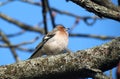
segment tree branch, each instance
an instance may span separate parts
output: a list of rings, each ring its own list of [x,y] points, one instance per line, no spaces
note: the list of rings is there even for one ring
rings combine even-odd
[[[101,18],[99,18],[98,16],[84,16],[83,17],[66,11],[61,11],[61,10],[52,7],[50,8],[51,9],[51,11],[53,11],[59,13],[59,14],[63,14],[69,16],[77,18],[82,19],[85,23],[89,25],[88,21],[86,20],[93,19],[93,20],[101,20]],[[23,2],[25,2],[30,4],[32,4],[37,6],[42,6],[42,4],[41,3],[33,2],[28,0],[19,0]],[[103,19],[103,18],[102,19]]]
[[[0,47],[8,48],[11,47],[15,48],[19,47],[23,45],[27,45],[33,43],[37,40],[38,40],[39,37],[37,37],[29,41],[25,42],[20,42],[22,43],[11,45],[13,44],[7,45],[9,44],[0,44]]]
[[[26,30],[37,32],[44,34],[44,29],[30,26],[30,25],[25,24],[14,19],[0,12],[0,17],[5,20],[18,26],[18,27],[23,29]]]
[[[112,3],[111,0],[91,0],[101,6],[103,6],[112,10],[114,10],[120,12],[120,8]]]
[[[108,40],[117,38],[118,37],[110,36],[101,35],[89,34],[81,34],[77,33],[79,34],[70,33],[69,35],[72,37],[80,37],[93,38],[104,40]]]
[[[114,10],[108,8],[97,4],[93,2],[91,1],[93,0],[69,0],[75,3],[76,4],[77,4],[82,7],[86,9],[91,12],[92,12],[101,17],[104,17],[112,19],[118,21],[120,21],[120,12],[118,12]]]
[[[8,39],[6,35],[0,30],[0,36],[2,37],[3,43],[4,41],[7,45],[11,45],[11,43]],[[9,47],[11,52],[12,52],[14,58],[16,62],[19,62],[20,61],[18,56],[16,52],[14,47]]]
[[[48,8],[47,7],[47,0],[42,0],[42,12],[44,25],[45,33],[46,35],[48,33],[47,24],[47,14],[46,16]]]
[[[53,28],[55,28],[55,24],[56,26],[54,16],[52,14],[52,10],[49,4],[48,0],[47,0],[46,4],[47,2],[47,5],[49,12],[50,15]]]
[[[13,37],[21,35],[26,32],[23,30],[14,34],[6,34],[7,37]],[[0,41],[2,41],[2,38],[0,36]]]
[[[94,47],[90,49],[82,50],[77,51],[76,53],[72,53],[68,54],[68,53],[57,55],[45,57],[41,57],[29,60],[24,61],[14,64],[3,66],[0,67],[0,79],[8,78],[11,79],[32,79],[36,78],[45,79],[60,79],[70,77],[88,77],[92,77],[93,78],[98,77],[97,73],[103,73],[100,71],[106,71],[114,67],[116,67],[119,61],[120,57],[120,37],[116,39],[115,39],[108,43],[104,44],[100,46]]]

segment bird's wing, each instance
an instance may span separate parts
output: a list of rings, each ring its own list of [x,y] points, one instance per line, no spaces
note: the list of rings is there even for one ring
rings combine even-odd
[[[46,35],[45,35],[41,43],[37,45],[37,46],[34,52],[30,58],[30,59],[33,58],[34,55],[37,54],[38,51],[41,50],[41,49],[46,42],[55,35],[55,32],[50,32]],[[42,53],[42,52],[41,51],[41,53]]]

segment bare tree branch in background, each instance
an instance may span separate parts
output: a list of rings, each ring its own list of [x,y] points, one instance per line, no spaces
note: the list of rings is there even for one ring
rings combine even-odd
[[[25,42],[23,42],[19,44],[14,45],[10,45],[6,44],[0,45],[0,47],[15,47],[15,48],[23,45],[27,45],[33,43],[37,40],[38,40],[38,37],[35,38],[35,39]]]
[[[93,38],[104,40],[108,40],[117,38],[118,37],[110,36],[105,36],[103,35],[99,36],[101,35],[89,34],[78,34],[70,33],[69,35],[72,37],[80,37]]]
[[[19,44],[13,44],[15,45],[9,44],[10,45],[6,44],[0,44],[0,47],[5,48],[12,48],[20,50],[20,51],[33,52],[34,49],[30,49],[29,47],[29,49],[24,47],[25,48],[20,47],[23,45],[26,45],[31,44],[38,40],[38,37],[35,38],[35,39],[25,42],[23,42]]]
[[[53,28],[55,28],[55,26],[56,26],[54,17],[52,13],[52,10],[49,4],[48,0],[47,0],[46,4],[47,2],[47,5],[49,12],[50,15]]]
[[[38,32],[43,34],[44,33],[44,29],[30,26],[30,25],[25,24],[14,19],[0,12],[0,17],[5,20],[16,25],[17,25],[17,27],[21,28],[21,29],[29,31],[33,31]]]
[[[88,20],[87,19],[93,19],[93,20],[97,20],[97,19],[100,20],[101,18],[97,17],[97,16],[84,16],[83,18],[82,16],[76,15],[75,14],[66,11],[61,11],[62,10],[56,9],[56,8],[50,7],[51,10],[60,14],[63,14],[68,16],[75,17],[75,18],[78,18],[82,20],[87,24],[88,24]],[[42,6],[42,4],[40,2],[33,2],[28,0],[19,0],[26,3],[29,3],[29,4],[36,5],[36,6]],[[102,19],[103,19],[103,18]],[[87,23],[86,22],[87,22]]]
[[[28,30],[28,31],[34,31],[34,32],[37,32],[42,34],[44,34],[44,29],[43,28],[32,27],[32,26],[20,22],[18,21],[13,19],[13,18],[10,18],[9,16],[6,16],[5,14],[2,13],[0,13],[0,16],[2,19],[5,19],[7,21],[16,25],[24,30],[26,30],[26,31]],[[88,37],[92,35],[86,35],[86,34],[70,34],[70,36],[74,36],[75,37],[75,35],[78,37],[79,36],[85,37],[88,36]],[[105,36],[106,38],[105,39],[111,39],[116,37],[113,37],[112,38],[108,36]],[[84,17],[90,19],[90,18],[96,18],[96,17]],[[98,35],[94,35],[94,36],[92,34],[93,38],[94,38],[94,36],[96,36],[99,37]],[[102,37],[101,35],[100,37]],[[104,36],[103,36],[104,37]],[[96,38],[96,37],[95,37]],[[101,38],[100,39],[101,39]],[[103,38],[102,39],[103,39]]]
[[[7,37],[14,37],[24,34],[25,31],[24,30],[17,33],[13,34],[6,34]],[[0,41],[2,41],[2,38],[0,36]]]
[[[12,44],[11,43],[7,37],[2,31],[1,29],[0,32],[0,36],[2,37],[2,41],[6,43],[8,46]],[[9,47],[11,52],[12,53],[14,58],[16,61],[17,62],[19,62],[20,61],[18,56],[16,52],[14,47]]]
[[[47,4],[47,0],[42,0],[42,12],[44,25],[45,33],[46,35],[48,33],[47,22],[47,11],[48,9]]]

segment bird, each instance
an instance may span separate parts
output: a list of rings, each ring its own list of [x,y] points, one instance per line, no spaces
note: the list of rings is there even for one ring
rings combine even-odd
[[[61,53],[65,53],[63,52],[67,51],[68,41],[69,36],[68,31],[70,28],[66,28],[62,25],[56,25],[56,26],[52,31],[47,33],[43,38],[41,43],[38,44],[34,52],[29,59],[30,59],[43,56],[44,55],[48,55],[46,56],[52,55],[56,55]]]

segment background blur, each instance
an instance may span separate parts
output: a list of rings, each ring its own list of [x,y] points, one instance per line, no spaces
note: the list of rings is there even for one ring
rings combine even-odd
[[[116,21],[109,19],[104,18],[102,19],[97,18],[95,22],[91,25],[86,24],[86,22],[82,19],[66,15],[67,14],[61,14],[57,12],[54,12],[55,22],[57,24],[61,24],[65,26],[66,27],[70,27],[68,28],[74,27],[70,32],[70,33],[77,34],[81,34],[84,36],[78,37],[70,37],[69,39],[69,43],[68,48],[74,52],[78,50],[81,50],[94,47],[105,43],[111,40],[111,39],[104,40],[102,39],[96,38],[92,38],[88,36],[87,37],[84,35],[95,35],[99,36],[116,37],[120,36],[120,23]],[[24,2],[21,0],[15,0],[7,3],[5,2],[9,0],[0,0],[0,13],[2,13],[16,20],[34,27],[38,27],[43,28],[44,24],[43,25],[42,8],[41,6],[37,6],[33,4],[27,3],[29,2]],[[89,12],[75,4],[69,1],[70,2],[66,2],[65,0],[49,0],[49,2],[50,6],[59,10],[74,14],[78,16],[84,17],[91,16],[89,17],[95,16],[94,14]],[[29,44],[23,45],[20,47],[27,49],[34,49],[39,42],[41,42],[41,38],[44,36],[39,33],[30,31],[26,31],[22,34],[17,36],[12,37],[8,37],[11,44],[19,44],[23,42],[28,42],[34,40],[38,35],[39,39]],[[15,34],[23,31],[22,30],[22,29],[18,27],[18,26],[0,18],[0,31],[1,29],[3,33],[7,35],[11,34]],[[0,48],[0,65],[5,65],[9,64],[14,63],[16,62],[9,48],[1,47]],[[29,58],[33,52],[21,51],[17,49],[15,49],[16,52],[20,60],[25,60]],[[50,18],[49,13],[47,13],[47,19],[48,29],[49,31],[53,29],[52,26]],[[38,2],[42,2],[39,0],[27,0],[29,1]],[[113,78],[115,78],[115,69],[113,69]],[[91,19],[87,21],[90,23],[94,22],[93,21],[93,19]],[[5,43],[0,40],[0,45],[4,44]],[[117,4],[117,0],[113,0],[114,3]],[[106,72],[107,75],[110,75],[108,74],[110,73]],[[1,5],[2,3],[6,3],[2,5]],[[1,40],[1,36],[0,38]]]

